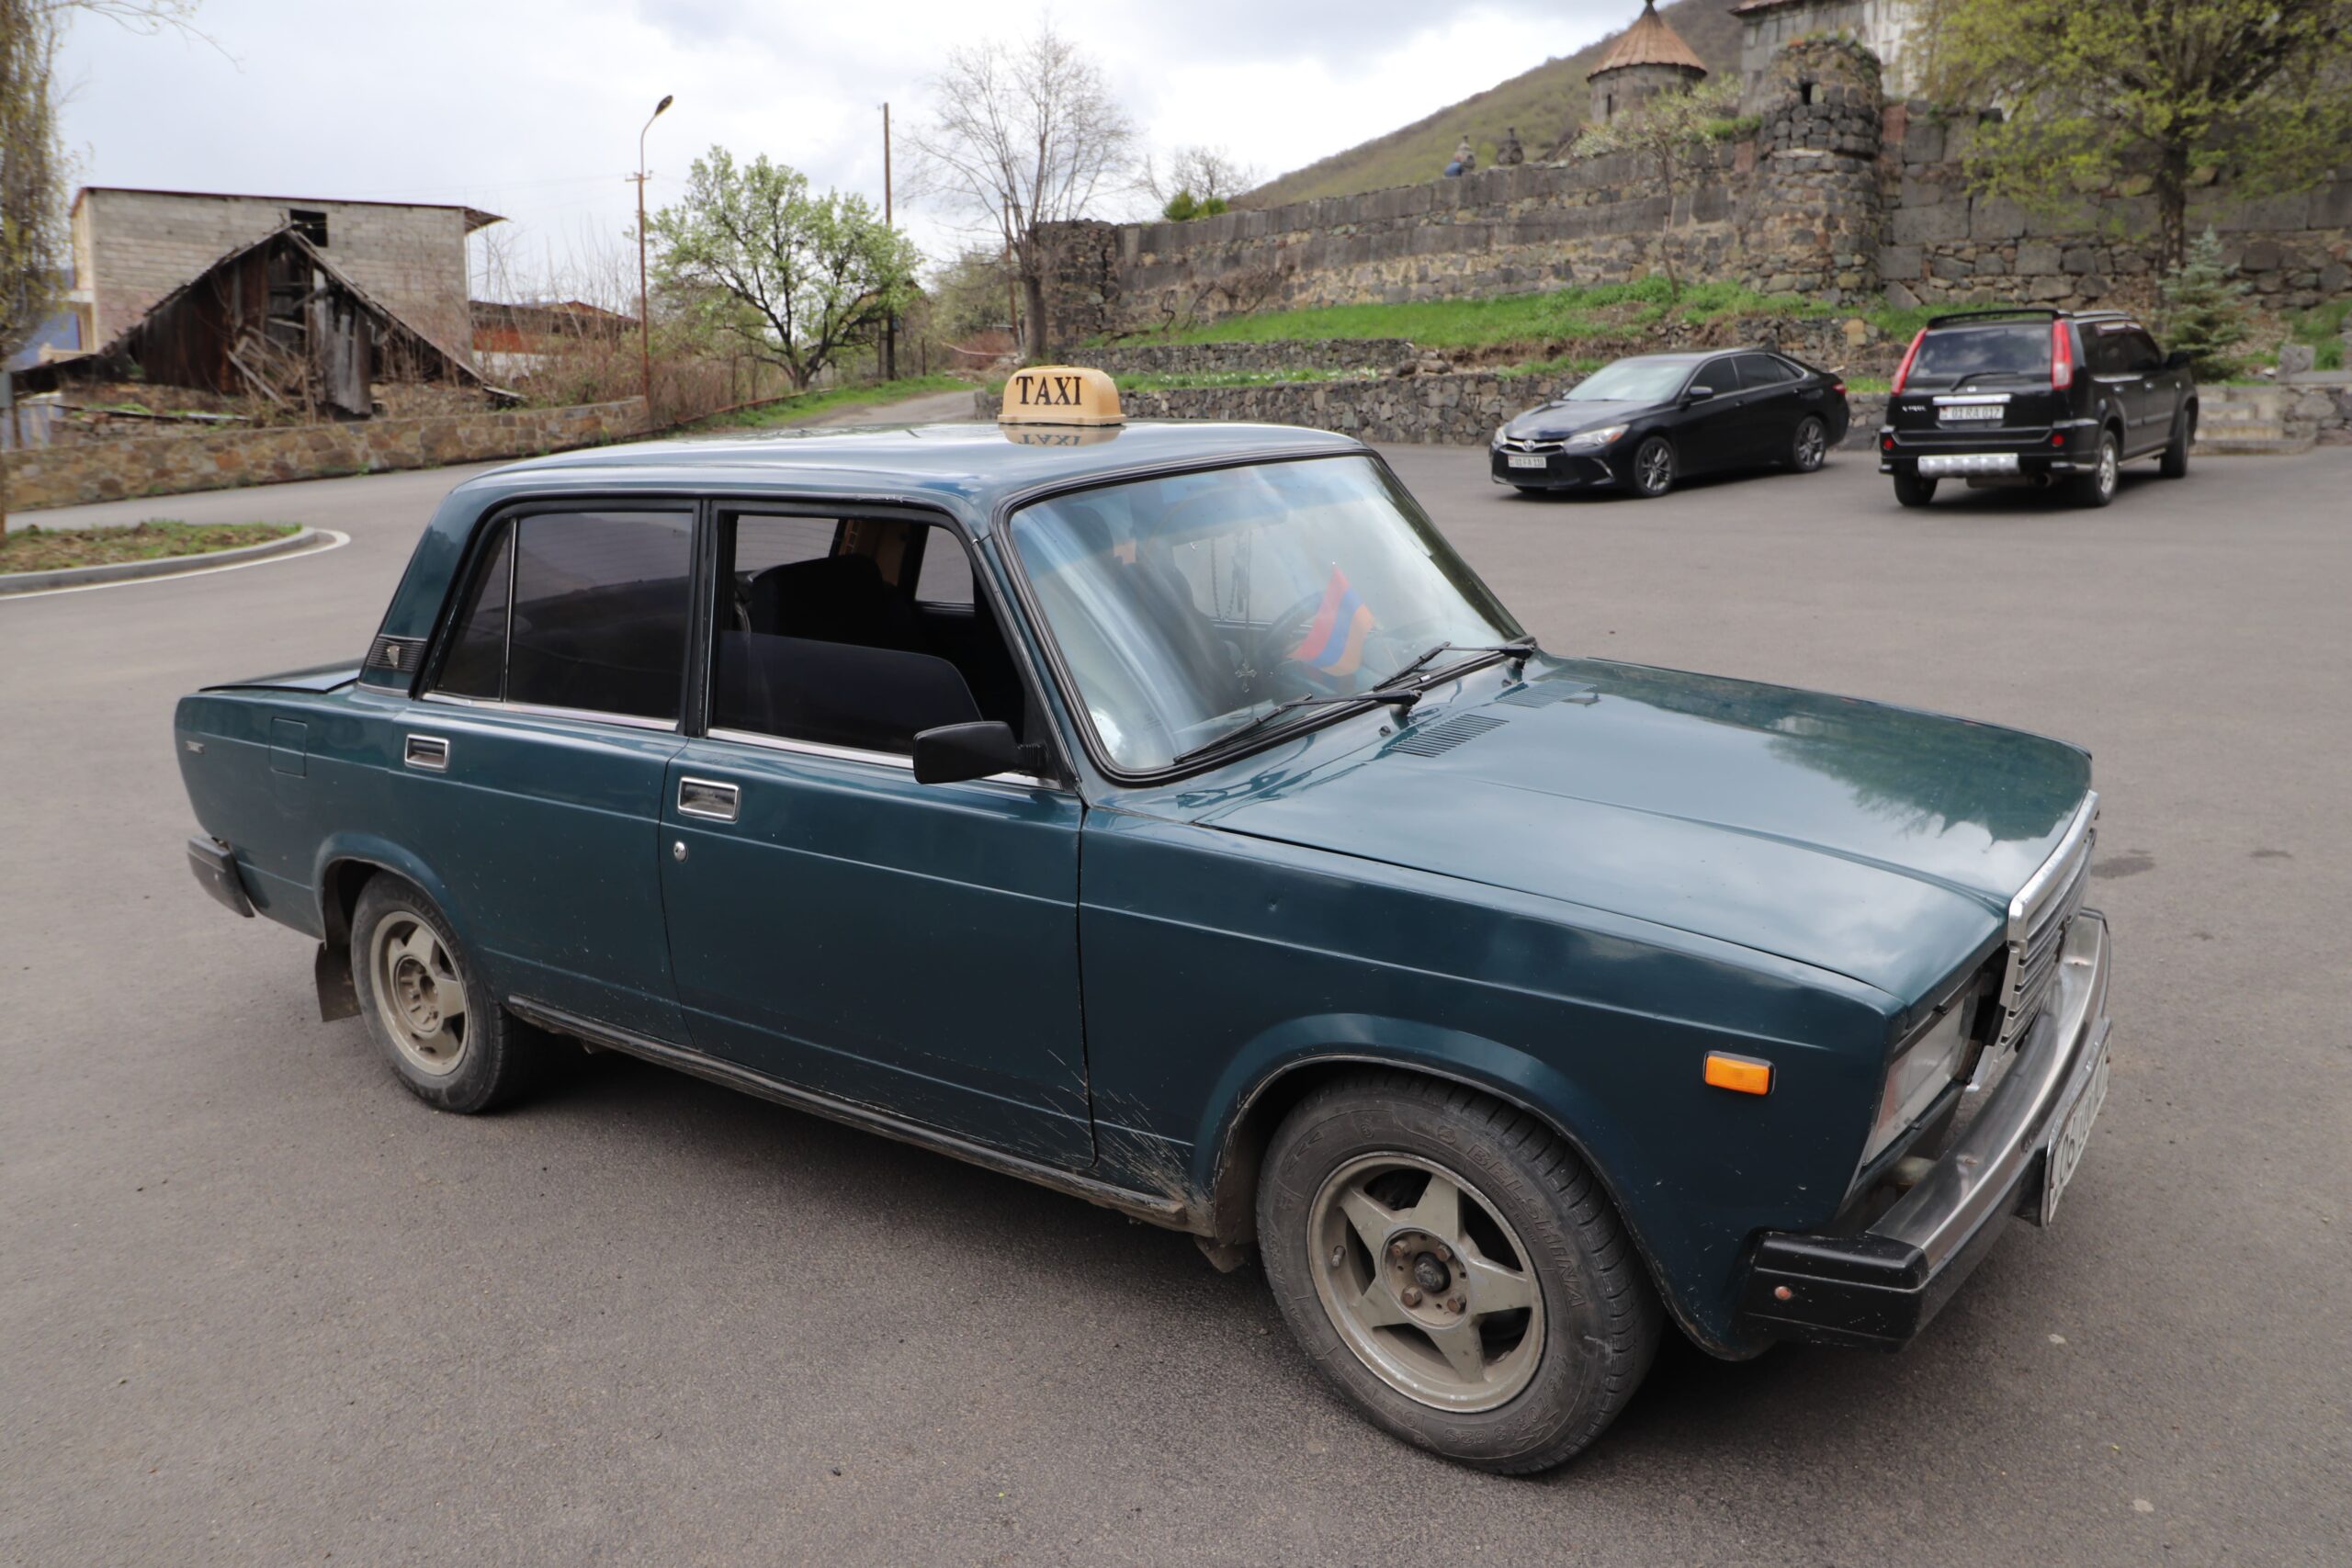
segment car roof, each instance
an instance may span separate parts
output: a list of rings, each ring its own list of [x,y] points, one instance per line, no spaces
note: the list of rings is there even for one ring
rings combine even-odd
[[[1111,477],[1141,468],[1249,458],[1326,455],[1364,449],[1352,437],[1283,425],[1179,422],[1138,422],[1100,429],[986,423],[839,427],[691,436],[571,451],[511,465],[469,482],[504,491],[548,479],[645,488],[753,487],[868,495],[886,491],[911,501],[937,501],[981,525],[1002,499],[1036,486]]]

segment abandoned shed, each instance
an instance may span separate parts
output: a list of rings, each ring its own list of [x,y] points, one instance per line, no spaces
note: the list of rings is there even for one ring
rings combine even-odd
[[[324,417],[368,418],[374,411],[373,385],[379,381],[433,382],[494,392],[469,363],[436,344],[330,263],[293,220],[219,257],[93,352],[38,367],[22,378],[27,389],[40,392],[76,380],[130,378],[158,385],[199,389],[231,397],[254,397],[284,410]]]

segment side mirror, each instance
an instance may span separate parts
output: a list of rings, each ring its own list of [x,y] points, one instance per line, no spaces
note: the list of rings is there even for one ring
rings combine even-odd
[[[1713,389],[1704,385],[1696,385],[1688,389],[1685,395],[1685,402],[1694,403],[1710,400],[1715,396]]]
[[[2188,351],[2175,350],[2165,356],[2165,367],[2167,370],[2177,370],[2189,368],[2192,363],[2193,357]]]
[[[944,726],[921,732],[914,737],[912,751],[913,772],[918,782],[926,784],[950,784],[989,777],[998,773],[1028,771],[1036,761],[1017,740],[1010,726],[1001,721],[981,721]]]

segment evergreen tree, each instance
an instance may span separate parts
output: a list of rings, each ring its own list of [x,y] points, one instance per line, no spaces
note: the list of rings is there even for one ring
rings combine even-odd
[[[2170,348],[2191,355],[2194,372],[2199,378],[2222,379],[2236,370],[2231,353],[2248,336],[2247,288],[2222,262],[2221,241],[2211,227],[2188,246],[2186,261],[2166,276],[2162,286],[2165,322]]]

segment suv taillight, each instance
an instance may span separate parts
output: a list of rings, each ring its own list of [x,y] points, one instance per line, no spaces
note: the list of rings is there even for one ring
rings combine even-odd
[[[1897,396],[1903,392],[1922,343],[1927,334],[1927,329],[1922,329],[1917,333],[1904,357],[1891,384],[1891,393]]]
[[[2053,389],[2063,391],[2070,389],[2075,376],[2075,362],[2070,323],[2063,318],[2053,321],[2051,378]]]

